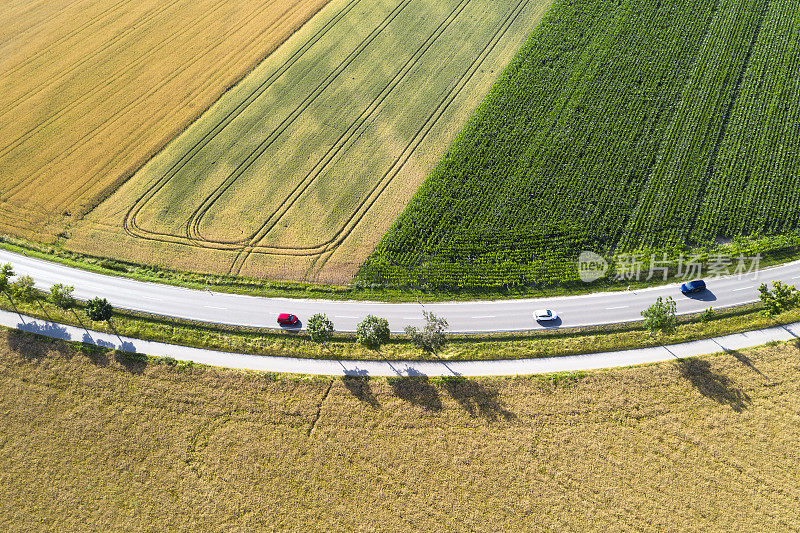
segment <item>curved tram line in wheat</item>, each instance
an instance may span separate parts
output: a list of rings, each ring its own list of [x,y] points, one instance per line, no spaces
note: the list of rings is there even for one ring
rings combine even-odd
[[[224,193],[288,126],[367,46],[411,0],[406,0],[397,6],[377,28],[328,76],[301,103],[234,171],[216,190],[207,196],[188,221],[185,235],[148,231],[138,224],[137,217],[155,195],[201,150],[257,99],[311,47],[354,7],[360,0],[352,0],[345,7],[228,114],[224,117],[173,164],[167,172],[154,181],[127,212],[122,225],[127,234],[138,238],[211,249],[235,251],[237,255],[230,269],[230,273],[238,273],[250,254],[297,256],[315,256],[314,269],[320,270],[337,246],[347,238],[409,159],[453,101],[468,83],[505,33],[528,5],[529,0],[520,0],[504,19],[481,51],[433,109],[403,150],[331,238],[316,245],[304,247],[289,247],[258,245],[259,241],[263,239],[314,180],[357,135],[369,118],[448,26],[452,23],[471,0],[462,0],[419,48],[355,121],[351,124],[307,175],[267,217],[264,223],[249,236],[236,240],[207,239],[199,232],[204,215]]]

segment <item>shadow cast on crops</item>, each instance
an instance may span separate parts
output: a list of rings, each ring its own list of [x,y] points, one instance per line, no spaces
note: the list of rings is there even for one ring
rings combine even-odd
[[[735,358],[742,364],[747,367],[751,370],[764,377],[764,375],[754,364],[750,358],[745,354],[737,350],[731,350],[729,349],[724,352],[731,355]]]
[[[448,377],[441,379],[442,386],[453,399],[471,416],[475,418],[483,418],[489,421],[494,421],[499,419],[508,420],[516,419],[516,415],[504,407],[497,391],[489,388],[477,382],[460,377]]]
[[[703,396],[710,398],[723,405],[727,405],[737,412],[743,411],[751,401],[749,396],[743,391],[735,386],[729,378],[712,370],[708,360],[697,358],[677,359],[677,365],[682,377],[686,378]]]
[[[30,361],[37,361],[43,358],[51,351],[55,351],[62,355],[66,355],[69,351],[63,343],[44,340],[36,337],[34,334],[40,332],[25,328],[21,331],[17,329],[8,330],[7,341],[10,350],[17,354],[24,359]]]
[[[408,377],[391,378],[389,381],[395,395],[406,402],[416,405],[430,411],[440,411],[442,408],[442,403],[437,390],[426,376],[412,376]]]
[[[368,404],[374,408],[379,408],[380,405],[374,393],[371,388],[369,379],[365,370],[363,374],[353,373],[345,375],[342,379],[344,385],[351,394],[362,402]]]
[[[133,374],[142,374],[147,366],[148,361],[146,356],[135,352],[115,350],[114,352],[114,359],[128,371]]]

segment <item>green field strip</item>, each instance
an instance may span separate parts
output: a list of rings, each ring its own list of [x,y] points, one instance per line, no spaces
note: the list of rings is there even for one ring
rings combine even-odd
[[[575,260],[582,249],[608,254],[639,249],[675,253],[695,247],[715,247],[718,233],[737,238],[736,232],[709,231],[709,220],[750,224],[774,202],[781,215],[753,229],[767,234],[763,246],[785,245],[796,239],[798,216],[792,208],[800,190],[800,177],[790,164],[797,160],[798,138],[794,92],[797,88],[796,31],[797,6],[787,1],[656,2],[648,0],[573,2],[557,0],[540,26],[514,60],[454,144],[361,270],[362,280],[393,286],[458,288],[569,283],[577,281]],[[731,166],[769,165],[747,182],[753,188],[720,186],[719,169]],[[707,199],[733,206],[758,195],[743,212],[717,218],[709,209]],[[728,151],[735,146],[759,146],[758,157],[746,163],[735,161]],[[743,103],[778,83],[770,99],[761,104],[763,111]],[[768,141],[749,134],[740,124],[748,124],[773,136]],[[781,64],[750,74],[754,61],[769,62]],[[785,169],[783,177],[771,168]]]

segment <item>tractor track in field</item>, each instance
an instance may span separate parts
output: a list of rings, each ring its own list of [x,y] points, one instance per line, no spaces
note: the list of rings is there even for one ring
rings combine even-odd
[[[135,109],[184,73],[191,65],[188,62],[186,67],[173,72],[150,90],[116,111],[112,116],[99,127],[87,133],[81,138],[77,140],[65,151],[49,161],[43,166],[40,172],[57,163],[71,156],[75,151],[79,149],[86,140],[95,137],[121,119],[128,113]],[[82,187],[76,190],[71,196],[64,199],[55,209],[60,209],[72,203],[76,197],[80,198],[94,183],[89,181]],[[210,78],[194,89],[187,101],[192,101],[199,95],[203,93],[214,80]],[[271,24],[267,31],[279,26],[286,18],[293,15],[295,11],[288,11],[282,17]],[[224,43],[224,39],[217,42],[213,47],[209,48],[194,59],[199,59],[211,53]],[[238,50],[234,50],[226,54],[225,58],[232,58],[238,54]],[[253,11],[247,22],[258,16],[260,10]],[[257,35],[247,43],[248,45],[258,38]],[[241,26],[238,31],[242,31]]]
[[[49,125],[86,102],[106,88],[111,87],[120,78],[132,72],[148,61],[151,57],[160,52],[180,37],[193,31],[199,33],[198,29],[201,25],[202,21],[206,20],[224,7],[225,3],[218,3],[214,8],[207,11],[201,19],[191,26],[187,26],[183,31],[171,34],[155,47],[150,49],[135,61],[127,65],[125,69],[115,75],[86,93],[80,98],[71,102],[44,121],[38,124],[18,137],[9,144],[0,149],[0,158],[4,157],[36,133],[40,129]],[[166,83],[170,81],[186,70],[193,62],[186,62],[183,67],[173,72],[170,77],[162,81],[156,89],[150,91],[146,96],[150,96]],[[248,21],[259,14],[263,6],[259,6],[248,16]],[[224,37],[216,43],[212,48],[207,50],[203,55],[219,46],[224,41]],[[173,0],[167,7],[171,7],[183,0]],[[163,9],[151,14],[154,15],[163,13]],[[109,119],[114,118],[120,111],[116,111]],[[15,188],[27,182],[18,183]],[[278,0],[270,0],[274,2]]]
[[[282,251],[285,256],[287,251],[301,252],[290,255],[318,256],[311,267],[318,272],[331,256],[334,248],[343,242],[351,233],[410,158],[456,97],[466,85],[502,37],[528,5],[529,0],[520,0],[508,15],[464,73],[449,90],[420,127],[394,162],[357,206],[354,213],[334,235],[331,239],[313,247],[300,247],[286,248],[253,246],[246,251],[240,252],[231,268],[231,273],[238,273],[250,253],[275,254],[273,250]],[[321,258],[323,263],[316,264]],[[321,257],[328,252],[328,257]],[[264,237],[265,233],[259,239]],[[244,254],[243,258],[238,260]]]
[[[432,111],[400,154],[357,206],[349,219],[339,228],[331,239],[317,245],[308,247],[289,247],[261,246],[257,244],[274,226],[345,146],[356,136],[368,119],[436,41],[437,37],[457,18],[470,1],[466,0],[456,5],[454,9],[424,42],[360,115],[343,133],[306,176],[273,211],[259,229],[248,237],[231,241],[208,239],[202,236],[200,229],[204,216],[213,205],[242,174],[291,123],[371,42],[394,17],[379,26],[327,77],[316,88],[234,171],[215,191],[206,197],[187,223],[185,236],[144,230],[137,222],[138,215],[148,202],[217,135],[256,100],[354,5],[355,1],[347,5],[280,67],[199,139],[162,175],[152,183],[127,212],[123,224],[126,233],[137,238],[187,245],[201,248],[236,251],[237,257],[231,267],[231,271],[238,271],[250,253],[298,256],[321,256],[346,239],[409,159],[448,107],[472,77],[503,36],[528,4],[528,0],[520,0],[500,24],[481,51]],[[411,1],[408,0],[394,9],[394,16]]]
[[[200,205],[189,218],[186,231],[186,237],[191,240],[198,240],[202,242],[212,242],[199,234],[199,227],[205,215],[213,205],[266,151],[317,99],[347,69],[398,16],[410,5],[413,0],[402,0],[384,19],[379,25],[372,29],[365,39],[338,64],[295,108],[228,176]],[[265,224],[290,200],[295,191],[300,188],[307,175],[267,217]],[[238,241],[213,240],[218,244],[244,245],[256,238],[260,230],[256,230],[249,236]],[[323,159],[330,153],[339,142],[338,139],[328,151]],[[471,0],[461,0],[462,4],[466,5]],[[340,139],[345,135],[348,128],[340,137]]]
[[[361,0],[352,0],[330,20],[308,41],[285,61],[280,67],[224,117],[173,164],[168,171],[152,183],[146,190],[133,204],[126,214],[123,223],[126,233],[134,237],[151,240],[160,240],[166,242],[184,242],[174,240],[180,237],[165,233],[150,232],[141,228],[136,221],[137,215],[150,200],[201,150],[218,134],[223,130],[248,107],[295,63],[309,48],[315,44]]]
[[[458,17],[471,0],[460,0],[451,13],[419,47],[361,113],[340,135],[323,156],[289,193],[285,199],[267,216],[265,222],[247,238],[236,242],[235,244],[255,245],[265,234],[269,232],[316,179],[341,152],[357,135],[367,121],[380,107],[389,95],[402,82],[441,35]],[[189,220],[194,232],[189,236],[201,241],[208,241],[198,232],[204,213],[224,194],[225,190],[216,191],[208,205],[202,213]],[[233,181],[225,185],[226,190],[242,174],[232,176]]]

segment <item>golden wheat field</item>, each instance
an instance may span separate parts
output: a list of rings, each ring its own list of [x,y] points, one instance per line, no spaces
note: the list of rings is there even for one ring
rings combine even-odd
[[[793,343],[649,366],[578,374],[524,378],[463,380],[298,378],[128,360],[119,354],[77,350],[72,346],[2,329],[0,343],[0,525],[4,531],[152,530],[479,531],[791,531],[800,529],[800,349]]]
[[[0,232],[46,241],[52,240],[111,193],[138,168],[280,44],[325,4],[326,0],[20,0],[5,3],[0,11]]]
[[[69,250],[194,271],[332,283],[348,282],[429,173],[549,6],[551,0],[333,0],[104,202],[73,227],[64,246]]]

